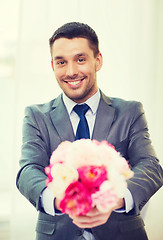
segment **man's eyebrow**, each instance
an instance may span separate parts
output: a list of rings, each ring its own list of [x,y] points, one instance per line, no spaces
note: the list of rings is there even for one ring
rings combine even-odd
[[[84,56],[88,56],[88,54],[84,52],[82,53],[76,54],[75,56],[79,57]]]
[[[55,56],[53,60],[59,60],[65,58],[62,56],[56,56],[56,58]]]
[[[87,57],[89,55],[87,53],[83,52],[81,53],[77,53],[79,54],[74,55],[74,57],[80,57],[84,56]],[[64,56],[55,56],[57,57],[54,57],[53,61],[54,59],[54,61],[64,59]]]

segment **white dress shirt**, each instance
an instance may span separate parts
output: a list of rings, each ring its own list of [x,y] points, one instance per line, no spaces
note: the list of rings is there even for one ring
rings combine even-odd
[[[96,114],[100,99],[100,94],[99,89],[94,95],[85,102],[90,108],[86,113],[85,116],[87,120],[89,128],[90,134],[90,138],[92,138],[92,136],[96,115]],[[51,215],[59,215],[61,214],[55,213],[54,204],[54,197],[50,190],[47,187],[42,193],[41,198],[42,207],[43,207],[45,212]],[[80,119],[76,112],[72,110],[74,109],[73,108],[76,104],[76,102],[75,102],[69,98],[63,93],[63,101],[65,105],[69,115],[72,125],[74,132],[74,136],[76,133],[77,127]],[[115,211],[119,213],[124,212],[129,212],[134,206],[134,204],[132,196],[129,190],[127,188],[125,195],[124,200],[125,198],[125,209]],[[94,239],[93,235],[89,232],[84,231],[84,235],[83,235],[86,240],[94,240]]]
[[[95,94],[90,98],[86,101],[83,103],[85,103],[91,108],[86,112],[85,116],[87,120],[89,128],[90,135],[90,139],[92,136],[96,114],[100,99],[100,94],[99,89],[96,94]],[[63,96],[63,101],[67,109],[73,127],[74,133],[76,136],[76,132],[78,124],[80,119],[76,112],[72,110],[77,103],[68,98],[64,93]]]

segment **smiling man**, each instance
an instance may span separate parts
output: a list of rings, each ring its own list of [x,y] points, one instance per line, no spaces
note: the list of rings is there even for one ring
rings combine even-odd
[[[51,63],[57,82],[62,90],[62,94],[48,103],[44,104],[30,106],[26,108],[23,129],[23,136],[22,155],[20,161],[21,168],[17,176],[17,186],[20,191],[36,208],[39,212],[38,220],[36,230],[36,240],[132,240],[146,240],[148,239],[141,216],[141,211],[144,206],[152,196],[163,184],[163,172],[150,141],[147,124],[141,103],[134,101],[126,101],[122,99],[108,97],[98,88],[96,74],[101,69],[103,61],[101,52],[99,50],[98,39],[94,30],[87,25],[82,23],[72,22],[64,25],[57,29],[49,41],[51,53]],[[72,141],[79,139],[78,130],[81,120],[76,109],[81,107],[87,106],[84,118],[84,122],[87,126],[87,137],[93,139],[100,141],[105,140],[114,145],[117,151],[126,158],[134,172],[134,176],[127,182],[128,184],[124,198],[120,198],[115,207],[103,213],[99,212],[96,206],[84,216],[70,216],[66,214],[62,214],[59,209],[59,199],[55,198],[46,186],[45,182],[47,177],[44,170],[49,164],[49,160],[53,151],[57,148],[60,143],[65,140]]]
[[[80,37],[78,38],[69,39],[65,38],[58,38],[55,42],[51,47],[52,61],[51,60],[52,67],[59,85],[67,97],[78,103],[84,102],[85,101],[92,96],[97,92],[97,85],[96,72],[101,69],[102,63],[102,56],[100,52],[96,53],[95,54],[89,45],[89,40],[84,38]]]

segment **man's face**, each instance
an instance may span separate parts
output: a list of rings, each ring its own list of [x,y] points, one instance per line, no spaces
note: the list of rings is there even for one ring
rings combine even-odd
[[[83,38],[76,38],[70,39],[64,38],[60,38],[55,41],[52,47],[52,67],[56,78],[59,85],[65,94],[71,99],[78,103],[82,103],[92,96],[97,92],[97,88],[96,73],[101,68],[102,64],[102,56],[100,52],[97,56],[98,57],[94,57],[94,51],[89,47],[89,43],[87,39]]]

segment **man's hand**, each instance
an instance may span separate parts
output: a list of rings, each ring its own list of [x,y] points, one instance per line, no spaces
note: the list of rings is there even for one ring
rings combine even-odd
[[[99,212],[97,208],[96,207],[92,209],[86,214],[88,215],[78,216],[70,216],[70,218],[72,218],[74,224],[81,228],[91,228],[104,224],[108,219],[112,211],[113,210],[109,210],[107,213],[103,213]]]
[[[116,206],[110,209],[105,213],[101,213],[96,207],[90,210],[86,215],[82,216],[77,216],[73,215],[68,217],[72,218],[74,224],[81,228],[91,228],[96,227],[98,226],[106,223],[112,212],[113,211],[120,208],[124,207],[124,199],[119,199],[119,200]]]

